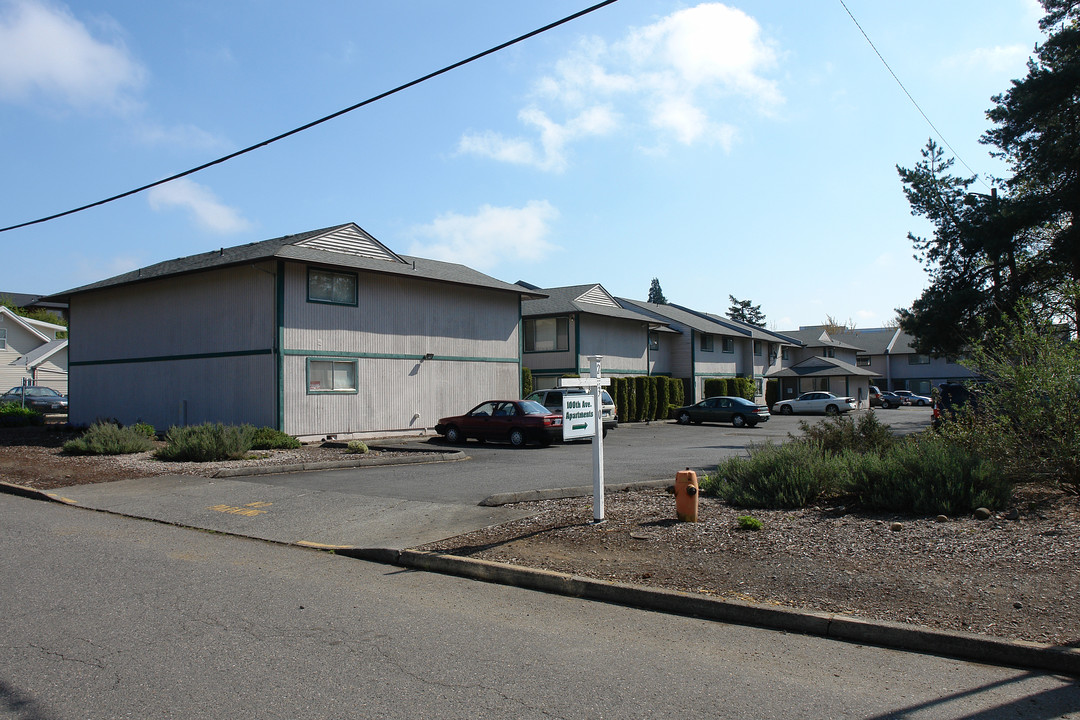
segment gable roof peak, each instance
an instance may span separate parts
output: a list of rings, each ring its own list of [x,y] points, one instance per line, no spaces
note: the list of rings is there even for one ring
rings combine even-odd
[[[288,243],[295,246],[399,263],[406,263],[404,259],[354,223],[348,223],[321,231],[303,234],[298,240]]]

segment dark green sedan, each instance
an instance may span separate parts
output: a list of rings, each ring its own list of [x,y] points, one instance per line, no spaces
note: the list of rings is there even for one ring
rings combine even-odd
[[[767,407],[759,405],[740,397],[718,396],[705,399],[693,405],[678,408],[675,413],[675,418],[679,424],[710,422],[731,423],[735,428],[752,427],[761,422],[767,422],[771,416]]]

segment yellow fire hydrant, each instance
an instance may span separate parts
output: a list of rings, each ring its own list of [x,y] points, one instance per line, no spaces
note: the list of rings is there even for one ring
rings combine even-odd
[[[684,522],[697,522],[698,512],[698,501],[699,487],[696,473],[688,468],[684,471],[679,471],[676,476],[674,490],[676,506],[676,512],[678,520]]]

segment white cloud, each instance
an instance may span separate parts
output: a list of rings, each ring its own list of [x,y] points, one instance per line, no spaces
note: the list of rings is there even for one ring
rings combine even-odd
[[[137,104],[132,93],[141,88],[147,73],[118,39],[108,42],[97,38],[64,7],[39,0],[0,0],[0,99],[22,102],[42,97],[81,109],[104,109],[119,113],[126,112]]]
[[[431,223],[415,227],[412,232],[421,239],[411,243],[409,254],[462,264],[487,271],[505,260],[538,260],[558,248],[548,242],[549,223],[558,218],[559,212],[548,201],[532,201],[520,208],[483,206],[473,215],[468,216],[455,213],[447,213],[439,216]]]
[[[141,142],[148,145],[180,146],[185,148],[212,149],[230,147],[224,139],[195,126],[187,124],[183,125],[165,126],[150,124],[141,124],[134,128],[135,137]]]
[[[180,178],[164,185],[158,186],[149,191],[148,200],[151,208],[156,211],[177,207],[188,210],[197,224],[205,229],[218,234],[228,234],[242,232],[251,226],[250,222],[241,216],[239,212],[221,203],[209,189],[186,178]]]
[[[69,283],[72,287],[97,281],[135,270],[146,263],[133,256],[122,255],[109,258],[89,258],[79,255],[72,257],[69,265],[72,270]]]
[[[597,38],[584,39],[573,53],[555,63],[553,72],[537,81],[534,89],[535,103],[519,113],[519,121],[539,133],[532,138],[510,137],[491,132],[465,135],[457,150],[559,173],[566,168],[568,145],[584,139],[625,130],[632,132],[650,129],[656,134],[652,146],[717,144],[727,152],[739,134],[736,123],[740,105],[747,104],[756,112],[771,113],[784,101],[775,82],[765,75],[778,65],[776,52],[753,18],[739,10],[719,3],[706,3],[674,13],[647,27],[630,30],[625,38],[610,45]],[[636,127],[628,118],[643,118]],[[560,114],[570,119],[559,122]]]
[[[977,71],[981,73],[988,71],[1006,73],[1013,71],[1019,72],[1023,70],[1028,59],[1033,49],[1022,45],[1011,45],[1009,46],[996,46],[989,48],[978,48],[966,53],[950,56],[943,61],[943,66],[948,70],[964,72]]]

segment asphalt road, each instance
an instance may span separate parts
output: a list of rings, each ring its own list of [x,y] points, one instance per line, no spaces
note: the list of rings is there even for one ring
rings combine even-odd
[[[525,718],[913,718],[1064,718],[1080,713],[1080,687],[1067,678],[668,615],[373,564],[326,553],[199,531],[0,494],[0,717],[27,720],[79,718]]]
[[[542,489],[592,486],[592,447],[590,442],[558,443],[546,448],[531,446],[519,450],[505,444],[469,442],[462,446],[451,446],[436,438],[431,442],[440,448],[459,447],[468,454],[470,460],[432,465],[389,466],[303,473],[287,477],[279,476],[250,477],[245,480],[285,487],[433,502],[478,503],[491,495]],[[604,442],[605,481],[608,485],[657,480],[674,480],[675,473],[686,468],[708,473],[724,457],[743,454],[752,443],[781,442],[800,432],[800,420],[813,424],[825,419],[820,416],[773,416],[771,420],[754,428],[735,429],[729,425],[711,424],[683,426],[670,422],[624,424],[609,432]],[[878,412],[878,417],[900,435],[926,428],[930,420],[930,410],[923,408],[903,408]]]

